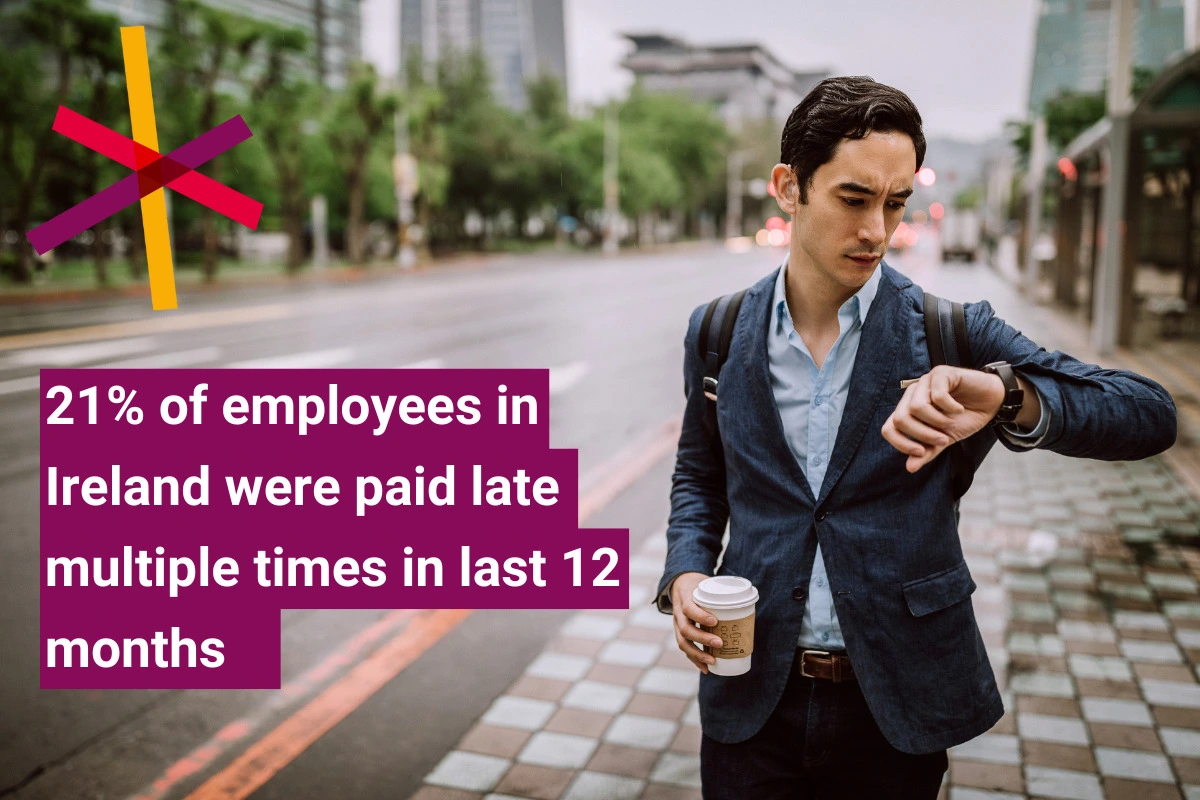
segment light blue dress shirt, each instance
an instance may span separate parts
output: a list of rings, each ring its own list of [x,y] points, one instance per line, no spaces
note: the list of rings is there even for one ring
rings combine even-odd
[[[789,447],[808,480],[813,495],[818,496],[834,446],[847,397],[864,321],[877,294],[882,273],[879,265],[859,291],[842,305],[838,312],[839,336],[818,369],[806,344],[796,331],[786,298],[786,261],[776,281],[768,342],[769,369],[772,389]],[[845,648],[819,543],[814,561],[798,645],[808,649],[836,651]],[[1003,432],[1023,446],[1035,447],[1044,435],[1050,422],[1044,410],[1035,431],[1023,435],[1015,428]]]

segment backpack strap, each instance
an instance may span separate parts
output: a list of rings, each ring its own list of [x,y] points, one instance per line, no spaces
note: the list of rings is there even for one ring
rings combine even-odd
[[[709,399],[704,422],[705,430],[710,440],[719,451],[721,446],[717,420],[716,403],[718,396],[718,380],[721,367],[727,359],[735,324],[746,289],[713,299],[709,304],[702,319],[697,345],[705,367],[703,385],[705,396]]]
[[[955,303],[927,292],[924,296],[924,317],[926,336],[932,367],[943,364],[968,368],[971,363],[964,306],[960,303]],[[948,448],[952,462],[954,491],[956,502],[973,484],[973,474],[968,457],[962,442],[957,442]]]

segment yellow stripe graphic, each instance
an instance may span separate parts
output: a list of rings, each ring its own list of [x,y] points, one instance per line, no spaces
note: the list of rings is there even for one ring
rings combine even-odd
[[[160,188],[140,199],[152,304],[155,310],[174,309],[178,307],[166,211],[165,189]],[[159,149],[144,26],[121,27],[121,36],[133,136],[134,141],[159,153]]]

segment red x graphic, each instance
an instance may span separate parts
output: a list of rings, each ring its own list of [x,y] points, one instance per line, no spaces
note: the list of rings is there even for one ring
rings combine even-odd
[[[162,187],[166,186],[252,229],[256,229],[263,210],[263,204],[131,139],[65,107],[60,105],[53,126],[53,130],[137,172],[139,196],[143,197]]]

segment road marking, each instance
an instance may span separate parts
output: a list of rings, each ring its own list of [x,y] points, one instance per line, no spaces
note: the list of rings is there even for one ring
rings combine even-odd
[[[129,800],[158,800],[170,792],[179,782],[211,765],[219,756],[247,738],[264,724],[275,712],[296,700],[309,694],[340,669],[354,662],[365,649],[394,632],[418,613],[406,608],[390,612],[339,646],[317,664],[290,681],[251,714],[225,725],[208,741],[178,761],[139,793],[130,796]]]
[[[581,361],[576,361],[565,365],[550,368],[549,381],[549,394],[553,396],[567,391],[580,381],[589,371],[588,363]]]
[[[230,363],[227,367],[237,369],[310,369],[334,367],[352,360],[357,352],[352,348],[334,348],[329,349],[247,360]]]
[[[152,336],[135,338],[45,347],[22,350],[10,353],[4,360],[5,366],[69,367],[87,362],[152,351],[156,343]]]
[[[149,369],[175,368],[210,362],[218,361],[222,352],[220,347],[211,346],[180,351],[156,354],[148,356],[102,363],[93,366],[92,368],[114,369],[118,368]]]
[[[472,609],[402,612],[417,615],[409,625],[357,666],[326,688],[319,696],[284,720],[191,794],[184,800],[243,800],[267,782],[340,721],[349,715],[470,615]],[[676,416],[662,425],[651,441],[622,451],[595,472],[606,471],[580,499],[580,524],[644,475],[662,457],[670,453],[678,438],[681,420]],[[224,727],[211,739],[171,766],[148,788],[128,800],[159,800],[184,780],[208,767],[233,745],[251,736],[258,723],[256,718],[238,720]],[[348,665],[364,646],[350,647],[349,643],[305,675],[321,670],[327,675],[334,663]],[[290,682],[272,702],[289,693]],[[365,631],[354,638],[364,640]],[[292,693],[303,694],[303,688]],[[381,625],[382,620],[367,631]]]
[[[440,358],[431,358],[403,365],[399,369],[439,369],[444,368],[446,361]]]
[[[168,332],[181,331],[284,319],[295,315],[293,307],[287,304],[270,304],[249,307],[216,311],[157,315],[151,318],[0,337],[0,352],[52,345],[66,344]]]
[[[0,395],[4,395],[28,391],[38,390],[40,385],[40,380],[39,376],[32,376],[22,378],[12,379],[0,382]]]
[[[421,611],[406,628],[327,688],[314,699],[249,748],[229,765],[187,796],[187,800],[232,800],[249,796],[413,662],[424,652],[464,621],[473,611],[464,609]]]

